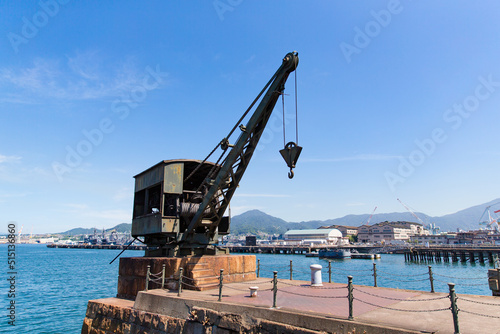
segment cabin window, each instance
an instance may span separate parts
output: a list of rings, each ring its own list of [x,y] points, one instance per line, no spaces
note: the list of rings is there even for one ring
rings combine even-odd
[[[159,184],[155,186],[148,189],[148,205],[146,214],[157,213],[161,212],[160,211],[161,197],[161,185]]]
[[[145,204],[145,198],[146,190],[142,190],[140,191],[135,193],[134,202],[133,218],[135,218],[143,215],[144,214]]]

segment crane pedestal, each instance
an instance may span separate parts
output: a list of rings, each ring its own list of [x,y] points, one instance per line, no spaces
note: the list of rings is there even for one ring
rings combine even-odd
[[[151,273],[156,274],[161,272],[165,263],[165,289],[178,290],[180,268],[183,267],[183,289],[197,290],[200,291],[217,288],[219,281],[220,269],[224,269],[223,276],[224,282],[239,282],[256,280],[256,259],[255,255],[219,255],[215,256],[205,255],[204,256],[182,257],[142,257],[120,258],[117,297],[129,299],[134,299],[139,291],[145,290],[147,267],[149,264]],[[148,288],[151,289],[161,288],[161,283],[150,282]]]

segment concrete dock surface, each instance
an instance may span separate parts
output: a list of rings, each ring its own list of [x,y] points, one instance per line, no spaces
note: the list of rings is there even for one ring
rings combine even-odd
[[[353,320],[348,320],[349,311],[347,283],[323,283],[323,287],[311,287],[310,282],[279,279],[276,306],[273,310],[273,284],[271,278],[259,278],[251,282],[229,283],[223,285],[222,301],[218,302],[219,288],[202,291],[183,290],[179,298],[176,291],[156,289],[140,293],[134,307],[139,309],[153,303],[159,313],[163,306],[158,306],[159,300],[143,302],[146,298],[167,298],[197,301],[205,306],[226,305],[236,313],[240,306],[258,309],[261,315],[263,310],[269,313],[273,311],[283,311],[290,316],[297,315],[297,317],[307,315],[376,326],[391,329],[391,332],[422,333],[454,333],[454,325],[450,299],[447,293],[433,293],[417,291],[354,285]],[[457,304],[459,309],[458,318],[460,333],[500,333],[500,297],[459,294]],[[250,297],[250,286],[258,286],[257,297]]]

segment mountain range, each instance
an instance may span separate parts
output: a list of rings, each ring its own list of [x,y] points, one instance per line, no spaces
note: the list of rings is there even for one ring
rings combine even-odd
[[[75,228],[58,234],[71,235],[81,235],[83,234],[90,235],[94,234],[94,228]],[[123,223],[115,226],[111,228],[105,229],[105,233],[108,234],[114,230],[115,231],[119,233],[126,233],[131,231],[131,223]],[[97,234],[102,234],[103,229],[101,229],[95,228]]]
[[[258,210],[251,210],[231,218],[230,233],[234,235],[245,234],[256,234],[260,232],[271,234],[284,234],[287,230],[298,229],[314,229],[323,226],[339,225],[354,226],[365,225],[371,214],[349,215],[339,218],[324,220],[316,220],[297,222],[288,222],[280,218],[274,217]],[[462,210],[455,213],[442,216],[433,217],[419,212],[414,212],[426,226],[432,223],[439,227],[441,232],[463,230],[471,230],[480,228],[479,220],[485,212],[486,208],[500,203],[500,198]],[[384,213],[374,214],[370,222],[372,224],[387,221],[406,221],[419,222],[410,212],[396,212],[394,213]],[[94,228],[75,228],[60,234],[76,235],[79,234],[94,234]],[[114,230],[118,232],[129,232],[132,224],[124,223],[105,230],[106,234]],[[103,233],[101,228],[97,233]]]
[[[360,226],[366,223],[371,214],[349,215],[339,218],[324,220],[316,220],[297,222],[287,222],[282,219],[271,216],[258,210],[252,210],[231,218],[231,234],[254,234],[258,232],[262,232],[274,234],[281,234],[292,229],[314,229],[323,226],[339,225],[354,226]],[[500,203],[500,197],[487,203],[471,207],[448,215],[432,217],[420,212],[414,212],[426,226],[432,223],[439,227],[441,232],[463,230],[472,230],[480,228],[479,221],[483,214],[486,208]],[[374,214],[369,224],[372,224],[387,221],[408,221],[420,223],[410,212],[396,212],[394,213],[384,213]]]

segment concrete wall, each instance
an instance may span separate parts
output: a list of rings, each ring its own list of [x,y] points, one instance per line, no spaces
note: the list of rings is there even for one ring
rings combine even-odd
[[[212,310],[193,307],[187,319],[181,319],[169,316],[136,310],[131,307],[102,303],[90,300],[82,328],[81,334],[106,334],[110,333],[127,334],[151,333],[156,334],[179,334],[183,333],[196,334],[210,334],[258,333],[267,334],[276,333],[307,334],[324,333],[259,319],[250,318],[235,314],[219,312]]]

